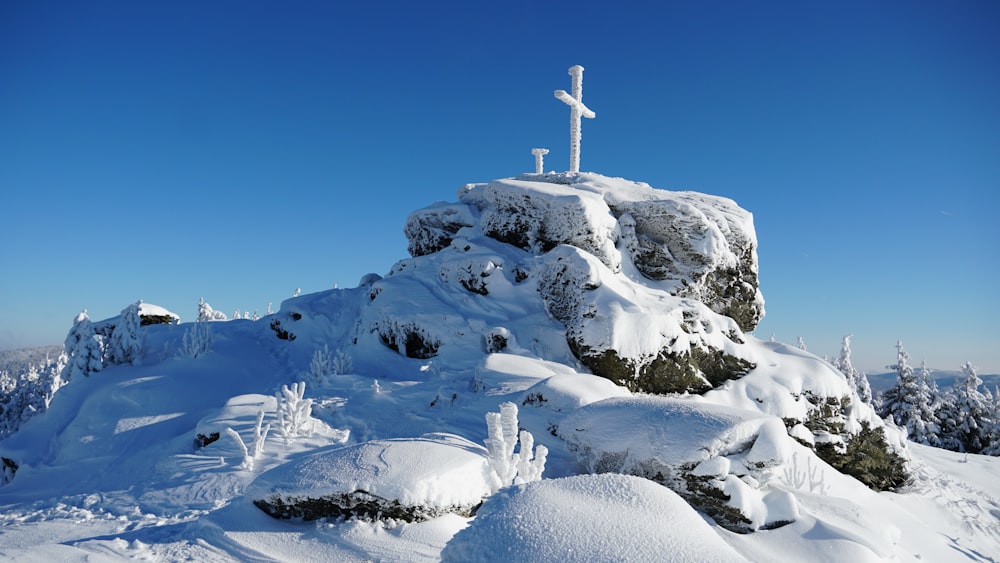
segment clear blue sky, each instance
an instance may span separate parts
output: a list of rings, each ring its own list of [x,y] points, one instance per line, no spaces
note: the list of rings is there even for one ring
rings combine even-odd
[[[916,362],[948,370],[969,359],[984,372],[1000,372],[997,285],[1000,263],[1000,2],[899,0],[872,2],[404,2],[73,2],[11,1],[0,3],[0,348],[60,343],[79,309],[105,319],[140,297],[193,319],[200,296],[221,311],[275,309],[298,286],[305,292],[355,285],[365,272],[383,273],[407,253],[402,228],[407,213],[438,200],[455,201],[459,186],[533,170],[532,146],[548,147],[547,168],[565,169],[568,158],[568,110],[551,92],[570,88],[569,65],[585,66],[584,100],[598,115],[583,124],[582,169],[733,198],[754,213],[759,241],[760,279],[769,312],[755,335],[792,343],[801,335],[812,352],[836,355],[842,335],[853,332],[855,366],[872,372],[893,361],[898,338]]]

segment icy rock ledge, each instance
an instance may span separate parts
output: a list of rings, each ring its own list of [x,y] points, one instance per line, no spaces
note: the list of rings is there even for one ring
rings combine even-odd
[[[780,419],[762,413],[680,399],[648,396],[636,396],[599,401],[578,409],[563,422],[560,434],[588,470],[595,473],[622,473],[646,478],[668,487],[727,529],[742,533],[778,527],[795,521],[799,514],[797,502],[783,481],[785,475],[795,475],[796,451],[801,458],[807,451],[789,437]]]
[[[324,450],[280,466],[259,476],[246,493],[257,507],[275,518],[299,518],[306,520],[325,518],[356,518],[366,520],[400,520],[408,522],[424,521],[450,512],[469,517],[491,492],[490,473],[486,448],[454,435],[435,433],[417,438],[378,440],[342,448]]]

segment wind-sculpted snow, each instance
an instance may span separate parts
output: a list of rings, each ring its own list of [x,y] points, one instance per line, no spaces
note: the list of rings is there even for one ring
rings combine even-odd
[[[543,481],[505,489],[487,500],[469,527],[456,534],[442,552],[442,561],[458,563],[501,561],[516,562],[543,561],[578,562],[662,562],[666,561],[737,562],[746,560],[724,542],[716,532],[685,502],[673,492],[647,480],[624,475],[605,474],[579,476]]]

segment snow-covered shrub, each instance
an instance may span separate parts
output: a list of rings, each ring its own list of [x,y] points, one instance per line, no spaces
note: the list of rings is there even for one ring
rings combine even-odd
[[[439,339],[433,336],[421,326],[413,322],[401,323],[390,319],[386,319],[376,324],[376,328],[381,342],[389,348],[410,358],[421,359],[428,359],[436,356],[441,343]]]
[[[487,354],[501,352],[507,348],[511,335],[509,330],[504,327],[494,327],[484,333],[484,350]]]
[[[524,429],[518,433],[518,409],[514,403],[506,402],[501,404],[499,413],[491,412],[486,414],[488,437],[485,442],[488,451],[490,467],[492,471],[494,491],[509,485],[525,483],[540,480],[543,472],[548,452],[547,447],[540,444],[534,447],[534,436]],[[520,440],[519,452],[514,451]]]
[[[142,355],[142,335],[140,331],[141,321],[139,314],[140,300],[122,310],[119,320],[115,325],[108,342],[107,353],[109,360],[113,363],[139,365]]]
[[[281,323],[279,319],[272,319],[270,324],[270,328],[275,332],[278,338],[284,340],[293,341],[296,339],[296,335],[281,327]]]
[[[321,385],[325,383],[330,376],[348,374],[353,370],[353,362],[351,356],[343,351],[339,351],[334,355],[330,350],[328,345],[324,344],[324,346],[315,350],[310,362],[309,370],[305,375],[306,378],[315,384]]]
[[[19,467],[19,465],[13,460],[3,456],[0,460],[0,486],[4,485],[12,481]]]
[[[304,375],[315,384],[323,384],[333,372],[333,361],[331,352],[325,343],[322,348],[317,348],[314,352],[311,359],[308,372]]]
[[[280,391],[276,393],[277,405],[278,432],[287,443],[296,437],[308,433],[307,425],[310,419],[312,404],[312,399],[304,399],[305,382],[292,383],[291,388],[283,385]]]
[[[182,345],[179,351],[179,357],[193,359],[202,356],[212,349],[214,342],[214,336],[210,325],[206,322],[196,322],[186,331],[182,339]]]

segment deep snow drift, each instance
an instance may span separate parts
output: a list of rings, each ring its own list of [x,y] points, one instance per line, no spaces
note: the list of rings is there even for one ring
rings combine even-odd
[[[367,275],[358,287],[303,295],[283,302],[280,312],[261,319],[141,327],[142,357],[138,365],[113,365],[61,388],[50,408],[0,444],[0,456],[17,466],[12,479],[0,488],[0,557],[17,560],[188,559],[203,561],[262,560],[627,560],[994,561],[1000,551],[998,460],[907,445],[896,428],[886,427],[831,365],[799,349],[755,339],[750,333],[765,310],[757,281],[756,244],[751,215],[728,199],[671,191],[593,174],[543,174],[466,186],[455,203],[439,203],[413,213],[406,225],[412,257],[397,262],[384,277]],[[861,447],[906,464],[909,481],[895,492],[878,492],[830,465],[855,463],[849,453]],[[524,475],[544,464],[542,480],[516,478],[503,463],[525,452]],[[507,402],[517,405],[517,418],[487,425],[487,413],[505,412]]]

